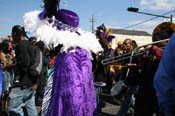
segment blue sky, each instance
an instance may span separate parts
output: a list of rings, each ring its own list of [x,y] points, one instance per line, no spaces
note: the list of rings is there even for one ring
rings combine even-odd
[[[61,2],[60,7],[63,8],[71,10],[75,12],[79,15],[80,19],[80,28],[85,29],[83,30],[91,31],[91,24],[89,20],[93,15],[96,21],[94,24],[94,28],[95,28],[103,23],[107,26],[113,28],[119,28],[123,29],[131,25],[133,25],[146,20],[153,18],[153,16],[149,16],[141,14],[129,12],[126,9],[129,7],[135,7],[139,8],[139,11],[144,12],[146,12],[156,14],[163,14],[169,11],[175,10],[175,0],[61,0]],[[23,16],[25,12],[35,10],[42,10],[42,0],[0,0],[0,37],[5,37],[11,33],[11,27],[14,25],[19,24],[23,25]],[[139,30],[148,31],[150,34],[156,25],[165,20],[162,18],[157,18],[157,19],[149,21],[141,25],[134,26],[130,28],[126,28],[129,30]],[[175,18],[175,12],[171,13]],[[170,17],[170,14],[166,15]]]

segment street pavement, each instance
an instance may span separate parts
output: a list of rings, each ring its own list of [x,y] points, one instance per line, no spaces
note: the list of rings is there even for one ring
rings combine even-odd
[[[102,93],[102,96],[104,100],[105,105],[102,109],[102,114],[101,112],[100,116],[116,116],[117,113],[120,107],[120,105],[117,105],[116,102],[115,103],[110,94],[106,94]]]
[[[120,107],[116,105],[106,102],[106,106],[103,108],[102,109],[102,114],[101,112],[100,116],[116,116],[117,112],[118,111]]]

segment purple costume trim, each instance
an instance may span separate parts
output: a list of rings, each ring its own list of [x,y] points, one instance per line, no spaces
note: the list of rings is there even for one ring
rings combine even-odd
[[[55,19],[56,18],[55,20],[54,20],[50,18],[49,20],[48,18],[48,22],[51,23],[53,23],[53,27],[57,27],[58,30],[70,30],[72,32],[76,32],[78,28],[79,24],[79,16],[75,13],[69,10],[63,9],[59,9],[57,12]],[[40,20],[44,20],[46,16],[45,16],[47,12],[48,11],[44,10],[38,15],[38,17]]]
[[[57,19],[65,24],[69,25],[75,28],[79,26],[79,18],[77,14],[69,10],[63,9],[59,9],[61,10],[58,10],[56,18]]]
[[[94,87],[92,72],[92,66],[91,61],[89,55],[85,50],[80,48],[76,48],[71,50],[66,53],[60,53],[57,57],[55,65],[54,75],[53,82],[52,94],[51,107],[51,114],[48,116],[93,116],[95,115],[96,105],[96,101]]]

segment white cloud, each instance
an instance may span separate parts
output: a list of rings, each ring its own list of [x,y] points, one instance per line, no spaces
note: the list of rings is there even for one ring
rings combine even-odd
[[[144,9],[157,10],[171,10],[175,8],[175,0],[141,0],[141,4],[140,2],[142,8]]]

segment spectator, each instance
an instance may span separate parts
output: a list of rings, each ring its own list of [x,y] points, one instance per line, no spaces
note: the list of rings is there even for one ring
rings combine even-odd
[[[138,85],[138,77],[139,71],[137,66],[138,62],[138,57],[132,56],[131,52],[133,51],[133,41],[130,39],[125,39],[123,43],[123,54],[127,54],[123,56],[125,57],[129,57],[129,58],[122,60],[122,65],[127,67],[122,69],[121,80],[124,80],[124,82],[127,87],[126,95],[125,96],[119,111],[117,114],[117,116],[124,116],[126,115],[128,110],[131,105],[132,97],[135,93],[137,89]]]
[[[24,27],[23,27],[19,25],[15,25],[12,29],[12,36],[15,43],[16,64],[16,67],[18,71],[17,75],[15,76],[16,80],[13,85],[10,91],[9,96],[9,106],[8,108],[10,115],[18,115],[23,116],[24,114],[22,107],[24,106],[27,111],[28,115],[29,116],[36,116],[38,115],[36,110],[35,103],[35,89],[32,87],[34,86],[32,78],[29,73],[29,69],[32,63],[33,59],[32,47],[31,46],[28,40],[26,40],[26,36],[25,32]]]
[[[174,69],[175,71],[174,63],[174,59],[175,53],[174,55],[175,39],[175,32],[170,39],[170,40],[164,49],[163,52],[159,65],[154,78],[154,86],[157,92],[158,100],[160,108],[160,110],[164,115],[165,116],[174,116],[175,114],[175,82]]]

